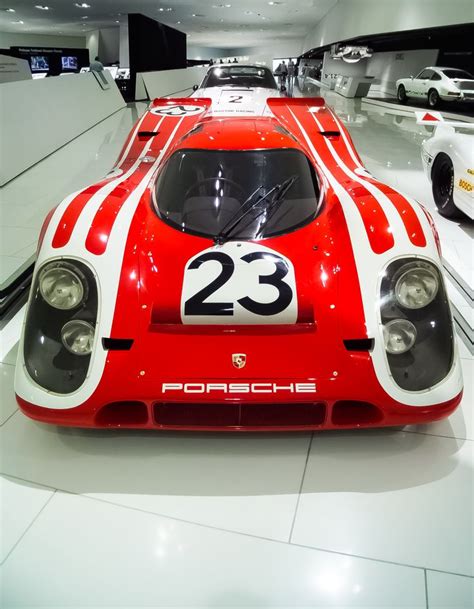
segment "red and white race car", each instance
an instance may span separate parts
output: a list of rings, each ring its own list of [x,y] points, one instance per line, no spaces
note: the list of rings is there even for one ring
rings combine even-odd
[[[374,179],[363,166],[344,127],[321,98],[268,100],[273,117],[217,118],[210,115],[210,99],[156,99],[130,135],[115,169],[102,181],[70,196],[49,214],[42,229],[35,272],[19,352],[15,383],[18,402],[24,413],[43,422],[84,427],[223,430],[297,430],[387,426],[427,422],[448,416],[461,401],[462,379],[434,225],[424,208]]]

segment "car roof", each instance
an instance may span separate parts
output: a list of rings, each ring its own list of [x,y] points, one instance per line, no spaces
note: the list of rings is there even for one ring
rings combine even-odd
[[[291,148],[303,151],[302,147],[294,137],[273,117],[237,117],[215,118],[211,117],[204,119],[199,123],[185,136],[178,143],[174,150],[183,148],[221,150],[250,150]]]
[[[210,66],[209,70],[226,67],[245,67],[261,69],[269,69],[268,66],[261,65],[257,64],[245,63],[227,63],[219,64],[221,63],[217,63],[212,66]]]

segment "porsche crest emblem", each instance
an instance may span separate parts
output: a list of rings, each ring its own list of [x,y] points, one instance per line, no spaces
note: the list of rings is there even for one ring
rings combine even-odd
[[[232,362],[234,366],[238,369],[242,369],[246,365],[246,361],[247,357],[246,354],[238,353],[234,353],[236,354],[232,354]]]

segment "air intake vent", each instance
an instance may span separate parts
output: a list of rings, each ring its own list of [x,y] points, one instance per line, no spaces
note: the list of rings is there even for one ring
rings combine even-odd
[[[126,339],[106,338],[102,338],[102,345],[105,350],[113,350],[117,351],[119,350],[126,351],[130,350],[133,344],[134,340],[132,339]]]
[[[332,137],[337,137],[341,135],[340,132],[335,130],[336,131],[320,131],[319,134],[325,137],[331,138]]]
[[[371,351],[374,346],[374,339],[365,338],[363,339],[357,339],[345,340],[343,341],[345,346],[348,351]]]
[[[149,139],[159,134],[159,132],[149,131],[139,131],[138,134],[139,139]]]

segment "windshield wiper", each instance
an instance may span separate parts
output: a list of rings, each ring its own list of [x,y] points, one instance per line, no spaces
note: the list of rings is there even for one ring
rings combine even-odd
[[[280,186],[280,188],[276,196],[271,200],[270,205],[263,209],[254,219],[254,220],[261,216],[263,213],[267,212],[267,216],[256,234],[256,237],[261,236],[260,235],[263,230],[280,206],[286,199],[286,195],[293,185],[298,179],[296,175],[289,178],[284,182]]]
[[[269,198],[271,195],[276,194],[269,207],[266,206],[253,220],[259,217],[266,211],[275,209],[284,199],[285,195],[298,178],[296,175],[289,178],[283,182],[274,186],[265,194],[256,199],[248,208],[244,209],[247,204],[263,186],[259,186],[244,203],[238,213],[228,222],[214,239],[216,244],[223,245],[229,238],[233,231],[248,214],[260,204]]]

